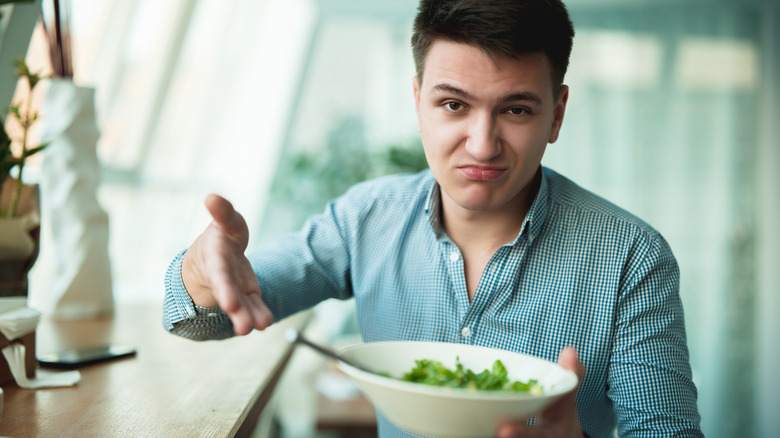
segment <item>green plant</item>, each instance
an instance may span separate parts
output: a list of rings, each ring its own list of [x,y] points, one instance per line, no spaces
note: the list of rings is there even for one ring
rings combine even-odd
[[[13,149],[14,141],[5,130],[5,120],[0,117],[0,184],[5,184],[9,176],[14,180],[10,204],[6,210],[0,212],[3,217],[16,217],[22,185],[22,177],[25,164],[28,158],[44,149],[49,144],[41,144],[37,146],[28,145],[30,129],[38,118],[38,112],[32,108],[32,100],[33,90],[42,78],[40,74],[31,71],[22,57],[13,62],[19,78],[26,80],[28,87],[27,100],[24,107],[19,103],[12,104],[6,113],[20,126],[22,134],[18,141],[19,145],[17,154]],[[16,176],[11,176],[11,170],[17,168]]]
[[[272,189],[272,196],[278,200],[288,200],[302,210],[301,218],[320,211],[327,201],[342,194],[351,186],[358,182],[384,175],[419,171],[427,167],[422,145],[418,138],[406,144],[390,144],[380,148],[373,148],[366,142],[363,123],[359,117],[348,117],[336,124],[321,147],[314,150],[292,152],[282,157]]]
[[[366,141],[364,124],[360,117],[346,117],[335,124],[330,133],[318,147],[304,150],[285,150],[280,160],[270,193],[270,206],[266,210],[259,236],[259,240],[270,239],[279,234],[299,228],[309,216],[321,212],[327,201],[342,194],[355,183],[382,175],[417,172],[427,167],[422,145],[418,137],[402,142],[373,147]]]

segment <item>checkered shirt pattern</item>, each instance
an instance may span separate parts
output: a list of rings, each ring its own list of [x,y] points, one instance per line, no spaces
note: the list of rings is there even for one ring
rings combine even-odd
[[[631,214],[581,188],[549,168],[543,168],[540,188],[516,239],[501,247],[488,262],[472,301],[468,301],[462,255],[439,223],[440,189],[429,170],[416,174],[384,177],[356,185],[343,196],[329,203],[324,213],[311,218],[299,232],[282,237],[269,246],[248,255],[263,291],[263,298],[277,321],[327,299],[354,299],[361,335],[366,342],[393,340],[441,341],[486,346],[534,355],[554,362],[564,346],[575,346],[588,371],[576,396],[582,430],[590,437],[611,437],[616,428],[620,437],[701,437],[696,388],[691,378],[682,305],[678,294],[679,270],[669,245],[657,231]],[[217,339],[232,336],[232,325],[220,310],[194,307],[181,281],[181,254],[173,260],[167,273],[163,323],[168,330],[191,339]],[[415,437],[389,423],[379,414],[380,437]]]

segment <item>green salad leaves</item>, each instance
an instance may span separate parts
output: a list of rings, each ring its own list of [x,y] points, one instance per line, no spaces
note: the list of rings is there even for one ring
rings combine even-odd
[[[486,369],[478,374],[464,367],[459,357],[456,357],[456,366],[454,370],[448,368],[438,361],[426,359],[415,360],[415,367],[403,375],[400,380],[439,386],[480,390],[522,392],[537,395],[542,393],[542,387],[537,380],[532,379],[527,382],[515,381],[509,381],[506,368],[500,360],[495,361],[491,370]]]

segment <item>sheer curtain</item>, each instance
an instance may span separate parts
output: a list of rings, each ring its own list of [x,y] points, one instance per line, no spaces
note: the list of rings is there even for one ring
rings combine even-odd
[[[304,58],[314,10],[308,0],[248,0],[102,1],[74,0],[70,3],[76,83],[95,87],[101,138],[97,149],[103,166],[100,200],[110,215],[110,251],[115,280],[114,292],[119,300],[159,299],[166,260],[183,248],[209,223],[203,200],[208,192],[218,192],[232,200],[254,228],[258,226],[276,163],[297,75]],[[32,286],[31,299],[39,304],[45,302],[50,254],[44,245],[34,273],[39,280]],[[36,37],[27,57],[44,68],[36,54],[44,49],[43,42]]]
[[[777,114],[776,83],[777,34],[770,17],[777,17],[777,5],[764,2],[625,2],[607,7],[572,1],[571,9],[578,32],[569,79],[572,89],[564,132],[558,145],[552,145],[544,161],[590,188],[634,212],[661,231],[674,249],[681,267],[681,293],[685,307],[694,378],[700,389],[699,403],[707,436],[769,436],[778,420],[768,415],[767,403],[777,408],[778,378],[767,375],[765,358],[780,345],[767,336],[778,328],[765,309],[777,307],[777,234],[764,221],[777,215],[778,184],[777,129],[768,114]]]
[[[750,418],[756,426],[755,436],[770,436],[780,431],[780,417],[777,412],[780,405],[780,378],[777,373],[780,362],[780,342],[777,335],[780,331],[780,319],[776,316],[780,308],[780,226],[780,140],[780,33],[780,1],[766,1],[763,6],[760,19],[763,81],[759,109],[759,138],[754,181],[755,185],[756,211],[756,277],[754,293],[756,297],[755,343],[756,347],[755,366],[755,396],[754,413]]]
[[[572,92],[560,141],[550,146],[543,163],[642,217],[666,236],[678,258],[694,376],[700,390],[699,404],[707,437],[766,437],[780,429],[780,397],[778,324],[780,271],[780,141],[780,54],[780,8],[775,0],[720,1],[569,0],[577,34],[568,82]],[[324,154],[325,139],[346,120],[358,120],[366,147],[379,148],[416,137],[411,81],[413,74],[408,39],[416,1],[314,0],[177,0],[173,1],[71,0],[76,82],[96,86],[102,134],[99,151],[104,170],[101,199],[110,215],[112,263],[118,300],[161,299],[162,275],[171,257],[190,242],[209,221],[202,204],[205,194],[215,190],[231,198],[257,231],[250,245],[258,245],[298,219],[268,220],[269,190],[294,151],[307,150]],[[45,243],[31,283],[33,301],[46,300],[47,256]]]

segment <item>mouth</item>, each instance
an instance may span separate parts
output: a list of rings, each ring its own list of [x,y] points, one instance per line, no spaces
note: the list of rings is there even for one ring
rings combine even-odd
[[[477,181],[492,181],[498,179],[506,172],[507,168],[488,167],[472,165],[459,166],[458,169],[463,176],[470,180]]]

